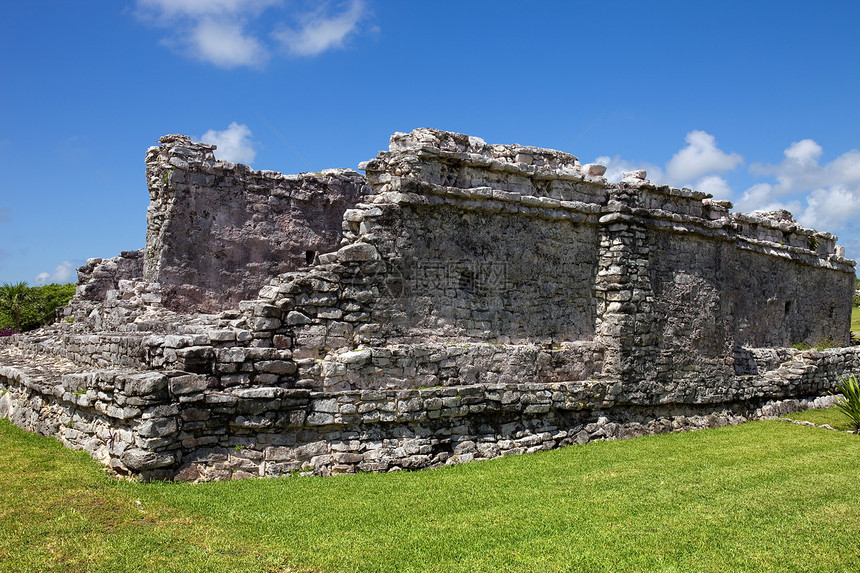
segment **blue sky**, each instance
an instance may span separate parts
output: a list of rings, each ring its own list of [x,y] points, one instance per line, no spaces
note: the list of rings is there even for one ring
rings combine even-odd
[[[423,2],[264,0],[110,0],[88,1],[6,0],[0,32],[0,282],[75,281],[74,269],[90,257],[108,257],[144,246],[147,200],[143,156],[163,133],[183,133],[221,145],[215,156],[288,173],[336,167],[352,167],[387,148],[389,134],[425,126],[472,134],[492,143],[518,143],[565,150],[588,162],[605,162],[610,177],[633,168],[646,168],[652,181],[696,188],[734,202],[736,211],[787,206],[803,224],[838,234],[850,257],[860,258],[860,38],[860,2],[581,2],[445,1]]]

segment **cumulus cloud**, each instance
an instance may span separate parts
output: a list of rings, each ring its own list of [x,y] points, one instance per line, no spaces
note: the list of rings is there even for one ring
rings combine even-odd
[[[54,269],[53,273],[43,272],[37,275],[35,279],[35,284],[39,286],[55,283],[62,284],[71,282],[75,282],[77,276],[76,274],[77,264],[71,261],[64,261]]]
[[[832,187],[815,189],[806,197],[806,208],[798,215],[798,221],[805,226],[827,230],[852,229],[856,227],[856,222],[860,217],[860,188],[851,188],[845,185],[837,185]]]
[[[647,174],[647,178],[653,182],[657,183],[663,179],[663,170],[655,164],[644,162],[633,162],[625,160],[616,155],[615,157],[603,156],[597,157],[593,162],[607,167],[605,175],[606,179],[611,182],[621,182],[624,172],[640,170],[645,170]]]
[[[818,158],[820,157],[823,151],[821,147],[813,140],[809,139],[805,139],[800,141],[792,143],[788,149],[784,150],[784,154],[788,160],[801,166],[805,166],[817,163]]]
[[[760,180],[735,197],[731,186],[722,174],[743,164],[743,159],[738,153],[727,153],[719,149],[713,136],[704,131],[696,130],[687,133],[686,143],[667,163],[665,169],[643,162],[631,162],[618,157],[601,156],[594,161],[607,166],[607,180],[620,181],[622,172],[645,168],[652,183],[688,186],[710,194],[719,199],[733,200],[736,212],[764,212],[784,209],[792,212],[800,223],[807,227],[840,234],[849,250],[849,255],[857,257],[860,248],[860,150],[849,150],[829,162],[822,162],[824,149],[812,139],[803,139],[793,142],[784,149],[782,161],[776,164],[754,162],[749,165],[748,173]]]
[[[779,197],[808,191],[820,187],[831,187],[846,185],[852,188],[860,185],[860,151],[852,150],[840,155],[830,163],[820,164],[819,159],[824,151],[814,140],[806,139],[794,143],[784,150],[784,160],[778,164],[753,163],[750,167],[750,172],[756,175],[774,177],[777,182],[771,190],[772,196]]]
[[[673,155],[664,168],[652,163],[644,162],[634,162],[617,157],[602,156],[595,159],[595,163],[600,163],[607,167],[606,178],[613,182],[621,181],[623,172],[646,169],[648,179],[653,183],[689,187],[709,193],[720,199],[729,199],[732,195],[732,191],[727,181],[716,173],[733,170],[743,163],[743,157],[736,153],[727,153],[718,148],[714,136],[702,130],[693,130],[685,135],[686,145]]]
[[[687,146],[678,151],[669,161],[666,166],[666,176],[669,183],[678,185],[687,184],[708,173],[727,171],[733,170],[743,163],[743,157],[736,153],[727,153],[718,148],[715,137],[707,132],[700,130],[694,130],[687,133],[685,139]]]
[[[828,163],[820,163],[823,152],[822,147],[810,138],[791,143],[784,151],[784,160],[778,164],[753,163],[749,171],[756,176],[772,178],[772,182],[764,182],[754,185],[745,191],[736,206],[741,211],[772,211],[778,209],[786,209],[794,213],[797,220],[806,227],[833,232],[842,236],[851,256],[858,256],[860,241],[856,234],[860,229],[860,151],[852,150],[844,153]]]
[[[213,144],[217,146],[215,153],[216,158],[237,163],[252,164],[256,154],[255,143],[250,129],[245,124],[239,124],[234,121],[224,131],[210,130],[203,134],[200,139],[203,142]]]
[[[242,66],[257,67],[264,65],[268,58],[268,53],[261,41],[248,30],[249,24],[256,19],[268,8],[279,3],[279,0],[138,0],[137,12],[141,19],[170,30],[171,34],[161,42],[202,61],[226,68],[233,68]]]
[[[183,16],[202,17],[217,15],[231,16],[244,13],[258,13],[273,5],[279,4],[281,0],[138,0],[138,7],[146,16],[164,19],[169,19]]]
[[[195,56],[199,59],[210,62],[225,68],[233,68],[243,66],[257,67],[263,65],[268,59],[268,55],[262,43],[254,37],[247,34],[240,24],[207,18],[200,21],[191,32],[189,39],[189,43]]]
[[[343,47],[345,39],[356,30],[359,22],[365,15],[364,3],[359,0],[352,0],[340,14],[334,15],[327,14],[325,5],[316,11],[301,18],[299,28],[282,27],[274,33],[274,37],[283,45],[290,54],[298,56],[314,56],[330,49]]]
[[[299,24],[290,26],[277,16],[275,10],[283,11],[284,2],[280,0],[138,0],[136,13],[141,20],[168,30],[170,34],[161,41],[164,45],[202,61],[228,69],[243,67],[262,68],[270,58],[274,47],[269,45],[273,42],[294,56],[311,56],[331,49],[343,47],[346,38],[357,30],[358,23],[367,13],[361,0],[351,0],[344,8],[327,2],[310,14],[286,16]],[[260,29],[268,22],[272,23],[268,32]],[[267,18],[262,18],[263,13],[268,11]]]
[[[758,183],[744,191],[739,199],[734,204],[736,212],[768,212],[780,210],[787,210],[795,214],[800,213],[804,207],[799,199],[792,199],[782,200],[774,196],[773,189],[774,185],[767,183]]]
[[[730,200],[733,195],[732,189],[724,178],[716,175],[708,175],[699,179],[693,186],[696,190],[711,194],[715,199],[726,200]]]

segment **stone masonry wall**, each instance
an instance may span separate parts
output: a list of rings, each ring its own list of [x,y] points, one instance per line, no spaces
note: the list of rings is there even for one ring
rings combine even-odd
[[[341,238],[341,222],[344,211],[355,203],[363,192],[364,178],[353,170],[328,170],[318,174],[286,175],[270,171],[254,171],[244,165],[214,160],[213,146],[191,142],[186,136],[171,135],[161,138],[162,145],[148,150],[146,171],[151,201],[147,214],[148,228],[143,278],[148,282],[161,284],[166,307],[185,311],[214,311],[236,306],[240,300],[253,296],[270,277],[312,264],[317,254],[335,249]]]
[[[621,395],[617,382],[474,384],[448,388],[359,390],[332,393],[274,387],[247,388],[214,386],[206,376],[173,371],[137,373],[109,370],[86,374],[63,372],[54,361],[48,373],[33,362],[6,356],[8,365],[0,366],[0,414],[26,429],[57,437],[68,445],[85,450],[120,473],[132,473],[148,479],[228,479],[290,475],[294,473],[318,474],[416,469],[534,451],[599,439],[629,438],[646,434],[719,426],[826,403],[812,398],[829,390],[834,374],[860,367],[860,354],[856,347],[819,352],[795,352],[779,372],[736,379],[730,388],[712,388],[680,402],[658,403],[658,396]]]
[[[0,340],[0,416],[90,452],[120,473],[190,480],[422,468],[612,438],[729,424],[819,403],[840,375],[860,369],[858,347],[803,351],[787,347],[796,342],[847,345],[854,267],[831,235],[799,227],[785,211],[759,216],[730,214],[728,204],[694,191],[651,185],[642,172],[629,173],[621,184],[606,184],[601,165],[581,165],[573,155],[531,147],[488,145],[475,137],[423,129],[392,136],[390,149],[362,166],[368,176],[342,171],[291,177],[213,161],[212,147],[169,135],[146,155],[151,204],[146,249],[103,261],[91,259],[81,271],[78,292],[60,322],[34,333]],[[278,245],[262,245],[264,234],[272,234]],[[210,314],[183,311],[208,307]]]

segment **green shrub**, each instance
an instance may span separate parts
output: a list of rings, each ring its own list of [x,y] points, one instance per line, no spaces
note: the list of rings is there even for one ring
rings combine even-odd
[[[51,284],[38,287],[31,287],[22,282],[15,284],[6,283],[0,287],[0,329],[13,329],[19,331],[31,330],[53,322],[56,309],[67,304],[74,294],[75,290],[75,284]]]
[[[850,419],[851,426],[855,431],[860,429],[860,385],[855,375],[852,374],[847,377],[841,377],[839,382],[836,386],[836,391],[842,394],[843,398],[838,399],[835,405],[842,413]]]

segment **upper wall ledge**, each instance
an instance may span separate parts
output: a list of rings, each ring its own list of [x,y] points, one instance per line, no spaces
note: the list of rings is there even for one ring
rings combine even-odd
[[[513,174],[535,180],[559,180],[585,183],[597,193],[588,200],[604,209],[614,210],[613,204],[618,203],[649,210],[658,215],[662,211],[699,217],[732,227],[739,236],[781,247],[798,247],[853,267],[854,261],[845,258],[844,248],[836,244],[837,237],[829,233],[801,227],[786,210],[769,213],[730,213],[732,202],[716,200],[709,194],[689,189],[654,184],[647,180],[645,171],[626,172],[621,183],[607,183],[604,174],[607,167],[597,164],[581,164],[576,156],[556,150],[520,145],[489,144],[477,137],[427,128],[418,128],[409,133],[397,132],[391,136],[389,151],[379,153],[377,158],[360,164],[359,169],[367,171],[372,186],[377,179],[422,177],[419,173],[411,174],[410,163],[442,162]],[[194,142],[186,135],[170,134],[158,139],[161,145],[149,148],[146,159],[147,164],[162,169],[186,171],[199,171],[209,174],[233,172],[270,182],[276,188],[278,183],[330,177],[361,177],[359,173],[346,169],[326,169],[319,173],[288,175],[268,170],[256,171],[246,165],[218,160],[214,157],[215,145]],[[375,193],[368,187],[366,193]]]
[[[377,158],[360,164],[359,169],[367,171],[371,185],[399,177],[406,179],[424,176],[420,169],[412,170],[414,162],[440,161],[499,172],[516,173],[533,180],[554,179],[583,182],[601,186],[609,191],[609,195],[595,195],[590,199],[595,203],[611,209],[615,203],[648,209],[658,215],[662,211],[687,215],[721,222],[728,228],[733,228],[740,237],[756,241],[765,241],[779,248],[797,247],[822,257],[829,257],[840,263],[854,266],[854,261],[845,258],[844,248],[835,244],[838,236],[804,227],[795,221],[787,210],[764,213],[729,213],[733,203],[723,200],[714,200],[711,194],[689,189],[654,184],[649,181],[644,170],[625,173],[621,183],[607,183],[604,175],[607,167],[597,164],[581,164],[576,156],[560,151],[529,146],[489,144],[477,137],[427,128],[418,128],[409,133],[396,132],[391,137],[388,151],[380,152]]]

